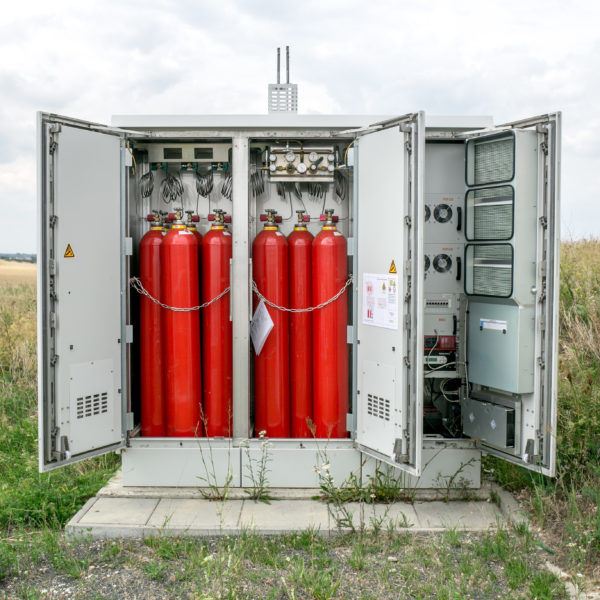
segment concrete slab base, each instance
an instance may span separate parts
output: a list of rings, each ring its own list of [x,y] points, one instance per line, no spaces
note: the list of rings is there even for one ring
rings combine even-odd
[[[496,486],[488,486],[486,499],[440,500],[439,494],[428,497],[424,492],[412,502],[399,502],[388,504],[347,503],[339,507],[311,499],[319,490],[278,490],[276,497],[268,504],[251,500],[240,490],[241,495],[220,502],[198,497],[196,490],[170,488],[161,488],[160,493],[144,487],[144,493],[132,493],[132,489],[120,487],[118,476],[95,497],[90,499],[66,526],[67,533],[76,536],[90,536],[95,538],[142,537],[161,535],[213,536],[222,535],[234,535],[249,531],[261,534],[279,534],[310,529],[326,535],[360,529],[404,530],[412,532],[439,531],[449,528],[470,531],[485,531],[509,520],[518,521],[525,518],[513,497]]]

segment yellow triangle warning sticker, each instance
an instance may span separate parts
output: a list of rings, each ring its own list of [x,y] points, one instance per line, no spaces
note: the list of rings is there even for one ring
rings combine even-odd
[[[392,260],[389,270],[389,273],[392,274],[396,274],[397,272],[394,260]]]
[[[64,254],[65,259],[66,258],[74,258],[75,256],[75,255],[72,248],[70,244],[68,244]]]

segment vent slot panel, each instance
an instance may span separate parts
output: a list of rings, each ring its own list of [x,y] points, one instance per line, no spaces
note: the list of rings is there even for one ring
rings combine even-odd
[[[513,186],[501,186],[503,187],[478,189],[468,191],[466,196],[467,218],[467,238],[474,241],[501,240],[508,240],[512,238],[514,229],[513,225],[514,191]]]
[[[513,280],[513,250],[511,245],[505,244],[497,245],[468,245],[466,252],[466,262],[467,266],[465,288],[467,293],[473,295],[500,297],[508,297],[512,294]]]
[[[388,421],[390,421],[391,411],[391,404],[390,400],[369,393],[367,400],[367,411],[368,415]]]
[[[103,392],[91,395],[81,396],[77,397],[76,402],[77,419],[81,419],[88,418],[108,412],[108,392]]]
[[[468,167],[467,182],[469,186],[504,182],[512,180],[514,175],[514,167],[515,149],[514,136],[489,140],[472,140],[467,143],[467,163]]]

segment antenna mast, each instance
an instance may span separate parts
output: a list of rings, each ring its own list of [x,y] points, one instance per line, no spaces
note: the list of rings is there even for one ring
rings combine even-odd
[[[286,46],[286,84],[281,84],[281,48],[277,47],[277,83],[268,85],[268,112],[271,113],[285,112],[298,113],[298,85],[290,83],[290,53],[289,46]]]

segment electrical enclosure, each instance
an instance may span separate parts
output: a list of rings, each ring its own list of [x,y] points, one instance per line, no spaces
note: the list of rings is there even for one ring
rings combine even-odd
[[[319,215],[331,207],[339,218],[338,229],[348,240],[348,270],[353,279],[347,292],[349,361],[348,438],[329,440],[272,439],[271,486],[318,487],[314,466],[322,461],[325,447],[336,483],[354,473],[366,478],[377,460],[406,474],[408,484],[434,488],[459,469],[469,473],[471,487],[479,486],[479,457],[483,451],[552,476],[555,468],[557,345],[558,225],[560,174],[560,112],[495,127],[488,117],[430,117],[419,111],[395,118],[296,115],[187,117],[116,116],[111,127],[44,113],[38,114],[38,325],[40,470],[45,471],[114,449],[122,452],[124,485],[199,485],[208,454],[219,486],[230,473],[234,485],[249,485],[248,466],[261,455],[260,440],[253,440],[253,355],[249,327],[253,315],[251,243],[260,229],[260,215],[269,207],[282,217],[281,232],[288,236],[300,208],[310,214],[309,232],[320,231]],[[228,439],[145,438],[140,436],[138,299],[129,279],[138,273],[137,247],[148,226],[145,215],[154,209],[171,209],[178,203],[181,209],[200,214],[200,233],[208,229],[207,215],[218,207],[232,216],[233,252],[229,298],[233,335],[233,435]],[[173,177],[181,184],[180,196],[169,196]]]

